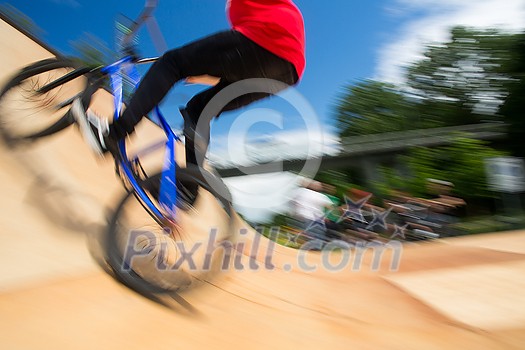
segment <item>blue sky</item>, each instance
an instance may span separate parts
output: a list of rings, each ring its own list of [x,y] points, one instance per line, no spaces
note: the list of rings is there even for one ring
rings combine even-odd
[[[311,104],[329,131],[334,124],[332,107],[343,85],[367,78],[375,78],[397,83],[403,80],[399,67],[417,58],[424,44],[433,41],[446,40],[447,27],[458,24],[482,27],[496,26],[516,29],[525,27],[525,0],[384,0],[362,1],[334,0],[323,1],[313,0],[295,0],[305,18],[307,37],[307,69],[298,89]],[[44,40],[62,52],[72,54],[70,42],[81,38],[86,31],[99,38],[109,46],[113,46],[114,20],[120,13],[134,19],[142,8],[144,2],[140,0],[119,1],[110,0],[17,0],[8,2],[30,17],[37,25],[45,31]],[[160,0],[155,15],[169,48],[174,47],[228,27],[223,0]],[[165,105],[168,111],[185,102],[199,87],[174,89]],[[157,55],[144,30],[141,34],[141,53],[145,55]],[[213,129],[223,134],[230,125],[231,118],[221,118]],[[289,118],[285,127],[293,128],[300,127],[299,123]],[[287,113],[286,107],[281,104],[278,108]],[[272,127],[268,125],[262,130],[271,131]]]
[[[399,84],[403,83],[402,67],[420,58],[426,44],[447,40],[450,27],[460,25],[481,28],[498,28],[510,31],[523,31],[525,27],[525,0],[371,0],[365,1],[337,0],[295,0],[305,18],[307,41],[307,68],[303,79],[297,89],[313,108],[324,127],[319,133],[326,136],[334,132],[333,105],[343,85],[370,78]],[[119,12],[134,19],[143,7],[143,0],[14,0],[9,3],[27,15],[45,32],[43,39],[51,46],[66,54],[72,54],[70,41],[79,39],[86,31],[113,46],[114,20]],[[176,47],[197,38],[228,28],[224,0],[159,0],[159,6],[155,15],[169,47]],[[280,141],[287,151],[305,147],[304,122],[291,107],[277,98],[251,106],[255,108],[277,111],[282,117],[282,125],[259,123],[242,136],[229,131],[239,114],[228,113],[213,124],[212,150],[228,143],[232,137],[241,139],[241,145],[247,134],[252,137],[269,135],[282,132]],[[283,173],[264,179],[243,179],[233,190],[240,199],[237,204],[244,208],[243,213],[255,220],[266,217],[269,211],[281,209],[287,195],[276,197],[274,193],[283,193],[283,187],[294,179]],[[177,86],[163,105],[164,114],[171,115],[181,105],[202,87]],[[144,31],[141,31],[141,53],[148,56],[157,54]],[[266,200],[268,204],[261,211],[261,204]],[[175,125],[181,121],[171,120]],[[234,150],[228,149],[230,157]]]
[[[399,19],[392,16],[385,10],[386,1],[361,1],[335,0],[323,1],[300,0],[295,1],[304,13],[307,33],[307,70],[303,80],[298,88],[314,107],[318,114],[327,124],[331,124],[332,104],[339,90],[345,83],[372,76],[377,62],[377,49],[386,43],[390,34],[399,26]],[[89,32],[111,45],[113,40],[113,21],[119,12],[134,19],[144,5],[142,0],[123,1],[77,0],[17,0],[9,2],[27,15],[40,27],[45,31],[44,40],[61,52],[73,54],[69,42],[80,38],[83,32]],[[228,27],[223,0],[186,0],[182,1],[160,0],[156,15],[159,25],[169,47],[175,47],[192,40]],[[143,32],[141,38],[142,53],[148,55],[156,54],[155,50],[149,45],[147,35]],[[180,94],[187,96],[192,94],[194,90],[181,90]]]

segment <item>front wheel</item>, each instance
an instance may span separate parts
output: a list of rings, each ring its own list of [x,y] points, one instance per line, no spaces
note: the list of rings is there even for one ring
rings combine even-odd
[[[5,141],[10,145],[21,141],[30,141],[53,134],[72,124],[73,120],[67,115],[72,101],[86,89],[88,82],[86,76],[80,76],[65,82],[44,93],[38,91],[44,86],[79,68],[79,65],[71,60],[62,58],[42,60],[26,67],[19,71],[0,91],[0,132]]]

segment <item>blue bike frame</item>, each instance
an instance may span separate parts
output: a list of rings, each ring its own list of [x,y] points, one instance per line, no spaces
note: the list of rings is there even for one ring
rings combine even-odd
[[[116,160],[121,170],[129,182],[139,199],[159,221],[168,220],[174,222],[176,218],[177,188],[176,185],[176,159],[175,150],[176,142],[181,141],[171,128],[157,106],[152,113],[156,118],[151,118],[157,125],[163,129],[167,137],[165,154],[160,183],[159,197],[158,200],[160,208],[156,206],[138,182],[132,170],[132,164],[138,160],[140,155],[148,152],[150,149],[139,152],[131,159],[129,160],[125,144],[125,140],[121,140],[118,145],[121,157]],[[120,116],[123,104],[123,82],[122,75],[127,74],[135,88],[140,80],[140,75],[131,56],[127,56],[108,66],[104,67],[101,71],[110,76],[111,87],[114,98],[114,105],[115,109],[114,120],[117,120]]]

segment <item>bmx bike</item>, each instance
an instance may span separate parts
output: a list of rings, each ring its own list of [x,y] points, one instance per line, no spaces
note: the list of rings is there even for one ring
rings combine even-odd
[[[0,136],[8,147],[18,147],[29,144],[60,132],[76,122],[73,113],[85,113],[90,107],[94,94],[103,89],[108,82],[113,100],[114,120],[119,117],[124,105],[123,80],[130,82],[135,88],[141,79],[137,66],[154,62],[157,58],[139,58],[135,51],[134,37],[143,23],[150,18],[157,5],[157,0],[147,0],[144,8],[136,21],[129,27],[118,26],[123,33],[120,39],[120,58],[109,65],[97,66],[86,66],[73,59],[61,57],[46,59],[27,66],[14,75],[0,91]],[[134,199],[163,233],[173,240],[177,240],[177,230],[180,216],[184,215],[177,206],[179,198],[177,186],[186,184],[199,185],[200,192],[206,192],[213,198],[228,220],[228,230],[232,230],[233,212],[229,190],[219,176],[213,172],[191,164],[184,167],[178,165],[176,159],[176,145],[181,141],[157,106],[147,117],[164,133],[164,140],[134,152],[129,151],[125,140],[119,141],[118,154],[114,155],[116,173],[127,192],[118,205],[108,224],[103,239],[106,262],[113,277],[130,288],[142,294],[173,292],[180,288],[179,284],[160,283],[158,279],[136,269],[126,257],[124,251],[128,242],[122,243],[122,237],[118,237],[126,206]],[[141,161],[150,154],[165,149],[160,169],[148,170]],[[145,250],[144,242],[137,242]]]

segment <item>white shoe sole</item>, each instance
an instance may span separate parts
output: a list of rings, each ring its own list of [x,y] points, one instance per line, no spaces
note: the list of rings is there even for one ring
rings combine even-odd
[[[81,101],[77,98],[73,103],[71,109],[74,118],[77,124],[84,139],[90,148],[99,156],[103,156],[104,152],[102,148],[98,137],[94,134],[87,116],[82,105]]]

